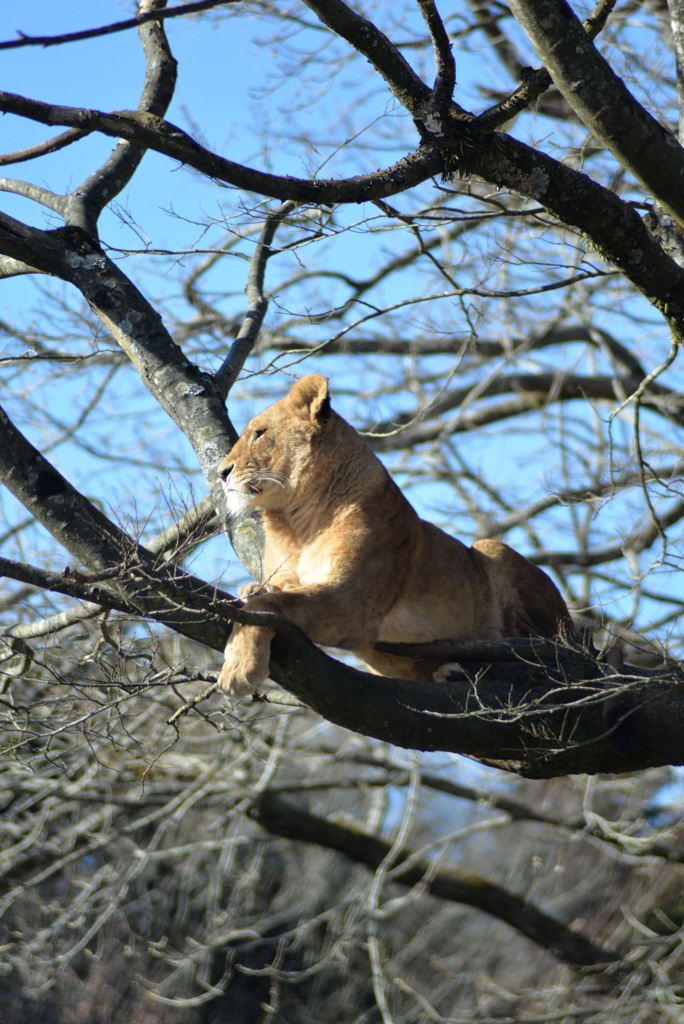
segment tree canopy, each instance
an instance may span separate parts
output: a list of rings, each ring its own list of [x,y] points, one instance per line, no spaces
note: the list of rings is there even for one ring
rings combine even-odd
[[[681,618],[684,283],[684,5],[679,0],[588,4],[543,0],[372,3],[143,0],[134,11],[78,5],[22,27],[0,16],[6,76],[0,212],[0,539],[0,714],[3,720],[3,934],[9,978],[22,977],[37,1020],[54,1020],[73,979],[83,980],[82,1010],[73,1004],[69,1024],[96,1020],[129,956],[140,979],[102,1020],[163,1020],[151,1006],[210,1023],[239,1001],[243,1020],[474,1021],[489,1019],[673,1020],[681,1000],[681,821],[654,811],[684,754],[684,635]],[[331,377],[335,407],[364,434],[422,515],[464,540],[500,536],[554,575],[581,627],[566,640],[444,645],[445,663],[476,658],[489,668],[435,686],[374,677],[315,647],[284,620],[275,620],[270,683],[253,703],[227,704],[213,684],[232,621],[247,621],[234,587],[259,571],[259,520],[227,524],[215,468],[251,415],[313,369]],[[605,966],[598,991],[576,983],[578,968]],[[0,1001],[13,1014],[23,999],[0,972]],[[451,953],[465,964],[460,985],[439,974]],[[516,857],[496,840],[505,825],[522,837]],[[464,938],[439,953],[456,920]],[[461,867],[465,857],[482,857],[481,875]],[[418,966],[412,935],[420,928],[425,956]],[[457,755],[510,773],[490,774]],[[495,982],[479,992],[479,969]]]

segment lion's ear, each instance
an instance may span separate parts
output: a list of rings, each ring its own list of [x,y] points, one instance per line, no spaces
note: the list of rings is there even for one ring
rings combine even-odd
[[[329,383],[327,378],[320,374],[311,374],[302,378],[293,384],[288,396],[290,404],[297,415],[312,422],[320,422],[326,418],[330,412]]]

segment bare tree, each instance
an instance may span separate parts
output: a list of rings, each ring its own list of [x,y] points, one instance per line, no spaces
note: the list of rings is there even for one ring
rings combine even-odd
[[[35,279],[26,310],[2,323],[2,592],[3,852],[7,1015],[23,1013],[22,978],[36,1020],[161,1020],[178,1010],[198,1021],[234,1020],[675,1020],[681,1006],[681,822],[658,808],[670,766],[682,763],[684,724],[681,558],[683,402],[678,357],[684,330],[680,128],[682,13],[679,3],[582,4],[460,1],[448,9],[429,0],[357,10],[338,0],[309,0],[283,11],[268,3],[143,1],[132,18],[57,36],[19,33],[0,48],[70,60],[84,45],[141,47],[146,62],[136,109],[93,110],[86,83],[79,107],[49,97],[0,92],[0,109],[23,140],[0,160],[27,173],[0,181],[10,212],[0,214],[0,271],[4,288]],[[226,530],[246,571],[259,578],[259,522],[224,523],[215,468],[252,412],[283,393],[291,377],[314,368],[331,375],[336,405],[366,435],[422,513],[461,537],[502,536],[555,574],[573,610],[595,629],[562,643],[524,641],[439,647],[445,662],[477,658],[488,670],[432,687],[371,676],[320,651],[283,619],[251,618],[229,594],[245,571],[230,559]],[[177,103],[174,39],[186,46],[191,19],[230,46],[255,46],[264,74],[227,158],[205,127],[216,98],[197,113]],[[218,656],[235,621],[267,621],[276,629],[269,684],[253,705],[227,706],[214,688]],[[466,772],[460,754],[536,782]],[[135,191],[154,158],[155,217]],[[579,783],[571,775],[609,772],[640,776]],[[396,748],[443,753],[440,761],[398,754]]]

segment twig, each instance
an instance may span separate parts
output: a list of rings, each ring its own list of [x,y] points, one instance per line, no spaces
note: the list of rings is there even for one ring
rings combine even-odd
[[[297,204],[289,199],[267,216],[250,263],[246,290],[248,309],[229,354],[215,375],[215,382],[221,396],[226,399],[256,341],[268,307],[268,300],[264,294],[264,281],[267,262],[272,254],[271,245],[277,229],[287,215],[295,209]]]
[[[207,699],[219,688],[215,681],[201,694],[195,696],[190,698],[182,705],[166,720],[168,725],[174,725],[179,718],[187,714],[199,704]]]
[[[116,33],[138,27],[149,22],[159,22],[169,18],[193,14],[219,6],[224,6],[238,0],[195,0],[195,1],[164,10],[152,11],[141,13],[134,17],[97,28],[84,30],[53,36],[32,36],[19,32],[19,38],[0,42],[0,51],[30,46],[38,46],[45,47],[86,40]]]

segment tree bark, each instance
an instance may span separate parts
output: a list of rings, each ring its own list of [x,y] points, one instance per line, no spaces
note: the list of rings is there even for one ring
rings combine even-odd
[[[492,663],[481,671],[442,683],[397,680],[356,670],[333,659],[319,650],[291,625],[270,616],[259,616],[278,631],[272,644],[271,677],[313,710],[335,724],[404,748],[460,753],[486,764],[535,779],[579,773],[624,772],[684,763],[684,673],[674,668],[646,677],[636,668],[626,665],[617,671],[598,661],[591,653],[560,642],[542,641],[508,663]],[[263,697],[273,700],[267,689]],[[486,649],[478,652],[485,659]]]
[[[680,224],[684,224],[684,152],[677,139],[638,102],[596,48],[566,0],[510,0],[509,7],[527,34],[558,88],[596,139],[610,150],[613,154]]]
[[[392,862],[391,879],[399,884],[409,886],[423,885],[430,894],[444,900],[455,902],[480,910],[502,921],[561,960],[575,966],[588,966],[619,960],[619,954],[599,946],[574,931],[527,900],[475,873],[452,866],[437,867],[405,848]],[[337,823],[313,814],[267,790],[256,798],[251,810],[252,816],[270,833],[297,841],[311,843],[335,850],[375,871],[392,856],[392,845],[381,838],[354,827]]]

